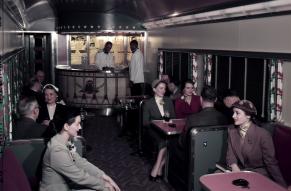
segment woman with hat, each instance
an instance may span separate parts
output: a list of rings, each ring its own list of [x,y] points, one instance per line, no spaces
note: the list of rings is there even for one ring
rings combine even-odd
[[[44,155],[42,169],[42,179],[40,185],[40,191],[50,191],[61,190],[65,191],[74,190],[87,190],[110,191],[120,191],[120,190],[116,183],[107,175],[101,170],[80,156],[76,151],[75,147],[71,141],[78,133],[81,128],[80,121],[81,123],[81,118],[79,112],[70,109],[70,112],[66,114],[64,118],[64,122],[62,130],[57,134],[48,142],[46,151]]]
[[[287,186],[283,178],[277,163],[275,156],[275,152],[273,143],[271,135],[264,129],[260,127],[255,124],[255,116],[257,115],[257,111],[253,103],[247,100],[241,100],[236,102],[232,105],[233,113],[234,125],[228,129],[228,147],[227,154],[226,158],[227,164],[231,169],[234,172],[242,170],[248,170],[252,171],[257,172],[271,178],[279,184],[287,188]]]
[[[145,134],[151,141],[158,150],[158,155],[153,168],[150,175],[150,180],[155,181],[162,175],[162,167],[164,166],[165,162],[166,147],[165,140],[149,123],[153,120],[161,120],[167,118],[175,118],[175,113],[173,104],[170,98],[164,96],[166,91],[167,83],[161,80],[154,80],[152,84],[153,91],[155,96],[146,101],[143,108],[143,125],[145,126],[144,130]]]

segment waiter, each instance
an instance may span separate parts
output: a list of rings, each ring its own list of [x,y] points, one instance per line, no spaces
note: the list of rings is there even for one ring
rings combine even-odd
[[[129,66],[130,85],[131,93],[132,96],[141,95],[145,94],[144,93],[144,69],[143,71],[144,60],[142,52],[138,48],[138,43],[136,40],[132,40],[130,43],[130,48],[132,52],[132,55],[131,60]]]
[[[114,58],[112,53],[110,53],[110,51],[112,47],[112,42],[108,41],[109,42],[106,42],[104,46],[103,51],[96,54],[96,60],[95,58],[96,66],[99,67],[97,68],[101,70],[105,67],[110,67],[110,68],[114,67]]]

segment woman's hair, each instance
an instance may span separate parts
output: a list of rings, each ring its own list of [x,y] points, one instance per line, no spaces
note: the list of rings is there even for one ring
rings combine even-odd
[[[162,80],[157,79],[153,81],[152,84],[152,88],[156,88],[158,85],[162,83],[166,85],[167,87],[167,82],[163,80]]]
[[[184,81],[182,85],[181,90],[183,91],[186,86],[186,84],[192,84],[194,87],[194,82],[192,80],[188,79]]]
[[[67,108],[67,112],[66,112],[64,120],[64,124],[67,123],[69,125],[73,124],[75,122],[76,118],[76,117],[80,115],[80,111],[74,108]]]

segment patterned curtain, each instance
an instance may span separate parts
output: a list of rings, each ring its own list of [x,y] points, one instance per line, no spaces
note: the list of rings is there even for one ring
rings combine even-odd
[[[204,77],[205,75],[204,80],[206,85],[211,86],[211,82],[212,78],[211,80],[212,64],[212,55],[208,54],[207,54],[205,55],[204,56]]]
[[[273,59],[271,60],[270,61],[270,86],[269,101],[270,99],[269,106],[269,120],[277,121],[281,121],[282,119],[282,106],[283,86],[283,71],[282,67],[283,63],[282,60],[279,60]]]
[[[163,58],[163,51],[159,51],[158,56],[159,54],[159,59],[158,74],[158,79],[161,79],[163,72],[163,65],[164,67]]]
[[[196,96],[198,92],[198,70],[197,55],[196,53],[190,53],[192,65],[192,79],[194,83],[194,90],[193,92]]]

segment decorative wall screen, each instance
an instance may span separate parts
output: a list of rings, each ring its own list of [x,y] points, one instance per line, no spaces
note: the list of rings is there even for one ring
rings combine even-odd
[[[13,53],[8,56],[2,60],[1,65],[1,77],[0,81],[1,85],[0,104],[0,138],[1,152],[6,140],[11,138],[12,127],[14,116],[17,112],[17,103],[19,99],[22,87],[23,87],[23,81],[29,77],[23,75],[30,74],[26,70],[28,69],[27,64],[25,61],[25,53],[23,49]]]

